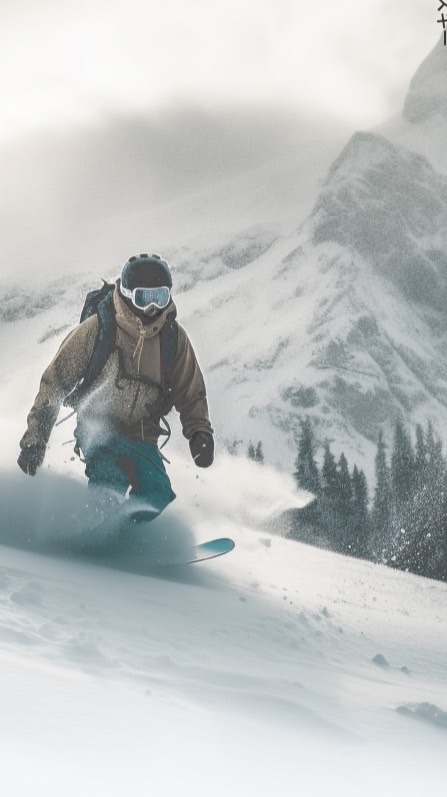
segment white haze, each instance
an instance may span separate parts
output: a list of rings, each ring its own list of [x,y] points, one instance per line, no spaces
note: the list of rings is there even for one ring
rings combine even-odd
[[[100,120],[109,113],[137,113],[200,104],[204,109],[254,107],[270,108],[296,107],[308,114],[326,115],[358,125],[370,125],[386,116],[404,90],[407,73],[411,73],[439,34],[435,3],[431,9],[424,0],[400,1],[390,4],[383,0],[341,1],[336,4],[325,0],[313,6],[301,0],[228,1],[174,0],[164,4],[150,0],[70,2],[51,3],[47,1],[32,3],[3,3],[0,39],[0,65],[3,117],[1,136],[5,139],[40,129],[70,129],[73,124],[88,124]]]
[[[344,127],[333,127],[330,132],[317,122],[308,122],[292,111],[272,117],[266,112],[233,114],[229,119],[223,113],[207,114],[196,109],[179,111],[148,120],[143,117],[115,118],[87,132],[74,129],[69,137],[55,134],[15,143],[0,151],[0,162],[6,190],[0,199],[0,228],[2,235],[2,275],[8,288],[21,280],[37,282],[45,277],[91,271],[102,277],[118,271],[129,255],[137,251],[159,251],[175,260],[178,252],[193,241],[196,248],[207,242],[217,244],[240,230],[258,224],[294,227],[311,208],[319,182],[349,133]]]

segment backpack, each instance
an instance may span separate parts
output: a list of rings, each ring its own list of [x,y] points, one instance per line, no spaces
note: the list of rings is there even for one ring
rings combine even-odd
[[[64,401],[64,405],[71,407],[75,410],[101,372],[115,347],[116,328],[115,313],[113,302],[114,285],[103,280],[103,284],[101,288],[91,291],[86,295],[79,323],[96,314],[98,318],[98,329],[93,349],[86,370],[77,384]],[[163,397],[164,411],[168,411],[172,405],[170,398],[172,392],[171,381],[172,372],[178,344],[178,325],[172,313],[167,318],[160,332],[160,347],[161,385]]]

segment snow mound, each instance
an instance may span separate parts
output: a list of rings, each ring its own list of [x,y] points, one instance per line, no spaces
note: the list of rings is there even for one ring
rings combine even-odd
[[[396,710],[402,714],[425,720],[437,726],[447,729],[447,711],[442,710],[435,705],[428,702],[421,703],[412,703],[400,706]]]

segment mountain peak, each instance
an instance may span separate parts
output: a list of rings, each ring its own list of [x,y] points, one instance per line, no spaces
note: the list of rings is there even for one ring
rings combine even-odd
[[[413,123],[420,123],[437,114],[447,117],[447,48],[444,44],[443,37],[438,42],[419,67],[411,81],[404,105],[403,115],[406,120]]]
[[[354,135],[332,166],[312,212],[312,240],[315,245],[334,242],[359,254],[374,267],[375,271],[395,283],[408,299],[444,313],[447,299],[447,276],[445,266],[447,251],[447,178],[435,172],[426,158],[389,142],[384,137],[362,132]]]

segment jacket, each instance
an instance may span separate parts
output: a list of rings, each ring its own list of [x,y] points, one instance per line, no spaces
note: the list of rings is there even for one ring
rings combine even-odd
[[[205,383],[192,346],[185,330],[178,324],[178,347],[171,375],[171,393],[167,403],[161,389],[160,340],[159,333],[168,316],[177,311],[173,302],[151,323],[144,324],[138,316],[130,310],[115,287],[113,298],[116,320],[116,346],[103,369],[77,408],[78,424],[98,425],[120,431],[133,439],[141,439],[156,443],[161,432],[160,418],[174,407],[179,413],[184,436],[189,439],[198,431],[213,432],[209,418]],[[78,326],[65,338],[53,360],[42,375],[39,391],[27,419],[27,429],[19,444],[23,447],[32,444],[46,444],[48,440],[63,401],[82,377],[94,347],[98,324],[97,316],[93,315]]]

